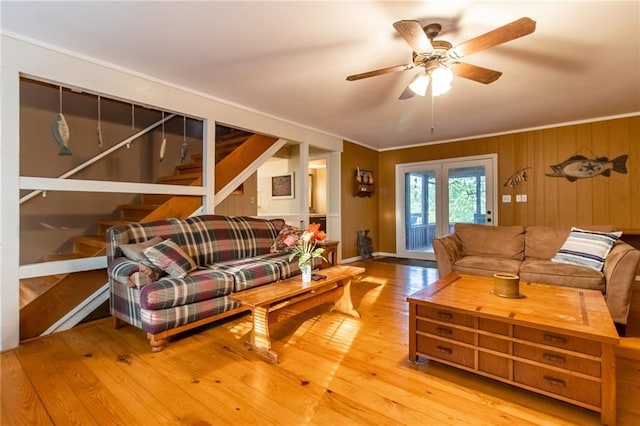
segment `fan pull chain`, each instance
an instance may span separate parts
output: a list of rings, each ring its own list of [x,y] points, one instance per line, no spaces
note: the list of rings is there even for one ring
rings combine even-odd
[[[62,113],[62,86],[59,86],[59,112]]]
[[[435,102],[435,96],[434,98],[433,93],[432,91],[431,98],[431,133],[433,136],[435,129],[434,124],[435,106],[434,108]]]

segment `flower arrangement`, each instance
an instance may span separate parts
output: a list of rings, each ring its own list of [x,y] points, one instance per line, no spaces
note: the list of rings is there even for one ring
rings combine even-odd
[[[284,242],[290,249],[289,261],[292,261],[297,255],[300,269],[314,258],[324,258],[322,255],[325,249],[323,248],[316,248],[316,241],[323,241],[326,237],[325,232],[319,230],[321,224],[311,223],[306,231],[304,231],[301,235],[289,234]]]

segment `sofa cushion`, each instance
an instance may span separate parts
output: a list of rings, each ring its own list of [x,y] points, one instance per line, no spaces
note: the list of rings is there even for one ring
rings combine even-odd
[[[242,259],[238,259],[225,262],[219,262],[206,267],[218,271],[222,271],[234,277],[234,292],[240,291],[277,281],[281,276],[280,268],[277,263],[269,260],[257,258],[246,258]]]
[[[165,277],[142,288],[140,294],[140,304],[143,309],[162,309],[172,307],[185,305],[208,299],[224,296],[232,293],[234,286],[234,277],[222,271],[215,271],[207,269],[202,269],[192,272],[187,276],[183,278],[179,278]]]
[[[523,261],[521,265],[519,274],[521,281],[537,283],[550,284],[605,291],[605,277],[603,273],[590,268],[567,264],[552,262],[549,260],[531,258]]]
[[[223,296],[193,303],[164,309],[140,309],[140,327],[145,331],[153,334],[158,333],[191,323],[240,307],[240,303],[236,301],[228,296]]]
[[[508,259],[495,257],[481,256],[465,256],[454,263],[453,267],[453,271],[460,274],[465,274],[485,276],[491,276],[496,273],[501,273],[518,274],[521,261],[514,259]]]
[[[523,260],[524,256],[524,228],[521,226],[491,226],[475,224],[461,223],[455,223],[455,232],[460,240],[462,247],[465,256],[484,256],[496,258]]]
[[[551,260],[554,262],[565,263],[588,267],[600,271],[603,269],[604,261],[612,247],[622,234],[622,232],[612,232],[608,233],[585,230],[573,227],[567,239],[558,252]]]
[[[144,255],[156,266],[169,274],[172,278],[184,278],[190,272],[198,268],[195,263],[191,258],[183,249],[170,239],[167,239],[143,250]]]
[[[190,229],[185,238],[189,247],[193,247],[195,254],[188,250],[199,266],[206,266],[220,262],[230,261],[237,259],[249,258],[268,253],[278,233],[272,221],[264,219],[248,217],[234,217],[218,215],[204,215],[189,218],[185,220]]]
[[[568,237],[571,227],[534,226],[528,226],[525,231],[525,258],[535,258],[548,260],[555,256]],[[606,225],[593,225],[582,227],[585,229],[602,232],[609,232],[614,230],[612,226]]]
[[[257,257],[259,259],[277,264],[280,270],[280,279],[286,279],[301,273],[298,263],[297,258],[295,258],[291,261],[289,261],[290,254],[287,252],[282,253],[271,253]],[[322,264],[322,258],[312,258],[312,269],[319,268]]]

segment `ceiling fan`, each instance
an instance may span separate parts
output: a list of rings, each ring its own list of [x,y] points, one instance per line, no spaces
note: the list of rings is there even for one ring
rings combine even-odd
[[[408,99],[417,94],[424,96],[427,88],[431,82],[433,96],[445,93],[449,89],[453,75],[486,84],[492,83],[503,74],[499,71],[461,62],[459,61],[466,56],[510,41],[535,32],[536,22],[526,16],[515,21],[476,37],[454,47],[449,41],[435,40],[442,28],[440,24],[434,23],[428,25],[423,28],[417,20],[403,20],[393,23],[394,27],[410,46],[413,50],[411,63],[389,67],[348,76],[347,81],[353,81],[389,73],[408,70],[419,67],[424,67],[424,71],[416,75],[398,99]]]

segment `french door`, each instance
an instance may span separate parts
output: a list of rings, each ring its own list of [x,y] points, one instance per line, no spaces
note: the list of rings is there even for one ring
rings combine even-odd
[[[435,260],[432,244],[433,238],[451,233],[455,223],[472,223],[496,225],[497,220],[496,171],[497,155],[488,155],[406,164],[397,164],[396,169],[396,255],[402,257]]]

